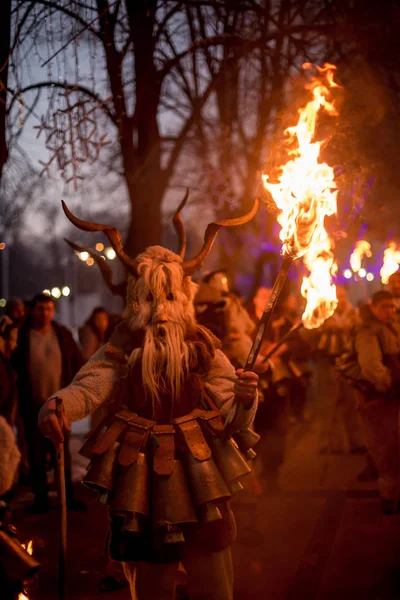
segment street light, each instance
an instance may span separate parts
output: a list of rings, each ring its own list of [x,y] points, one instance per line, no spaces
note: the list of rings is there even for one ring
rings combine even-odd
[[[52,288],[51,293],[52,296],[57,299],[60,298],[61,294],[61,290],[57,287],[53,287],[55,288]]]
[[[89,266],[92,266],[94,263],[94,259],[91,257],[90,257],[86,260],[86,264]]]
[[[370,282],[374,280],[374,274],[369,272],[368,274],[367,272],[366,279]]]
[[[64,286],[61,291],[63,296],[66,297],[68,297],[69,296],[71,291],[69,287],[68,286]]]
[[[350,269],[346,269],[343,274],[346,279],[351,279],[352,275],[352,273]]]
[[[116,258],[116,254],[114,250],[110,247],[106,249],[105,252],[106,257],[110,260],[114,260]]]
[[[97,243],[95,247],[97,251],[101,252],[102,251],[104,250],[104,245],[101,243]]]
[[[366,273],[367,274],[365,269],[364,268],[360,268],[358,274],[360,278],[362,278],[366,277]]]
[[[89,256],[88,252],[84,251],[78,254],[79,259],[84,262],[88,260]]]

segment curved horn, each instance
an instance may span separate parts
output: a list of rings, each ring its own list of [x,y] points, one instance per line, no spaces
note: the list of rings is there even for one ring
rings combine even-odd
[[[241,225],[246,223],[252,219],[258,210],[259,202],[257,197],[250,212],[243,216],[238,218],[228,219],[214,222],[208,225],[205,233],[203,246],[202,248],[196,257],[189,261],[185,261],[182,263],[182,267],[186,276],[191,275],[198,270],[199,270],[207,257],[211,249],[217,235],[222,227],[229,227]]]
[[[183,259],[185,254],[186,248],[186,234],[183,222],[181,218],[180,213],[184,207],[189,197],[189,188],[187,188],[186,193],[183,199],[179,205],[173,217],[172,222],[174,226],[176,232],[178,236],[179,244],[179,248],[178,252],[179,256]]]
[[[101,272],[102,277],[107,286],[113,295],[118,295],[126,299],[127,285],[127,280],[123,281],[118,284],[113,284],[113,273],[111,269],[107,263],[102,257],[95,253],[91,250],[80,246],[71,241],[66,238],[64,238],[68,245],[76,252],[87,252],[91,256],[98,266]]]
[[[105,233],[118,257],[121,261],[128,269],[132,273],[136,275],[135,263],[133,259],[128,256],[123,249],[120,233],[115,227],[82,220],[72,214],[63,200],[62,201],[62,207],[67,218],[78,228],[84,231],[93,232],[98,232],[100,231]]]

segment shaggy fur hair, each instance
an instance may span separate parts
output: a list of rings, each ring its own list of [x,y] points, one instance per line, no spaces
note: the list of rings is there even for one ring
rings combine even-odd
[[[154,402],[159,402],[161,392],[168,391],[173,401],[179,398],[182,384],[188,373],[190,365],[196,362],[198,347],[187,339],[188,331],[196,328],[193,300],[197,287],[189,277],[184,277],[181,265],[182,259],[174,253],[160,246],[149,248],[136,259],[137,278],[130,276],[128,282],[127,304],[125,314],[129,326],[132,331],[144,330],[144,340],[142,346],[133,350],[128,363],[132,367],[141,360],[142,382]]]

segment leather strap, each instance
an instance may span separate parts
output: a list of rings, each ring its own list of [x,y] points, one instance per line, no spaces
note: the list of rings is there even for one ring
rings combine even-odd
[[[187,446],[194,458],[200,461],[211,459],[212,452],[207,443],[200,426],[195,417],[190,420],[183,422],[177,423],[177,427],[181,433],[185,441]]]
[[[135,415],[130,421],[127,432],[125,434],[121,449],[118,456],[118,462],[122,467],[127,467],[136,462],[141,449],[144,448],[151,428],[155,425],[155,422]]]
[[[160,475],[171,475],[174,470],[175,448],[175,444],[174,440],[175,430],[173,425],[154,425],[152,432],[157,437],[157,446],[154,452],[154,460],[153,464],[154,472]]]
[[[203,410],[199,415],[199,419],[206,424],[206,425],[211,431],[213,433],[217,435],[224,431],[224,426],[221,414],[218,410],[213,410],[207,411]]]
[[[125,410],[121,410],[115,415],[115,419],[102,437],[97,441],[92,450],[93,455],[101,455],[108,451],[121,435],[128,427],[129,421],[135,415],[131,411]]]

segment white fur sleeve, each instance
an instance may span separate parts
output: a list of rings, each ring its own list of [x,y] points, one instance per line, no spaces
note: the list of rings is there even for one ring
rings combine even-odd
[[[102,404],[112,397],[115,386],[118,381],[118,372],[115,363],[105,355],[105,346],[102,346],[80,370],[76,375],[71,384],[57,392],[52,397],[60,397],[63,401],[64,409],[66,414],[70,421],[76,421],[82,419],[93,412]]]
[[[206,391],[220,410],[224,420],[231,421],[232,429],[237,431],[244,430],[251,426],[254,420],[257,408],[257,393],[251,407],[247,410],[244,409],[239,401],[235,401],[234,390],[234,385],[237,379],[234,368],[226,356],[218,349],[212,364],[212,367],[207,376],[205,384]],[[233,413],[233,419],[230,418]]]
[[[0,496],[6,493],[12,486],[14,479],[16,470],[20,461],[20,453],[17,446],[13,430],[4,417],[0,416],[0,446],[1,450],[0,471]]]

